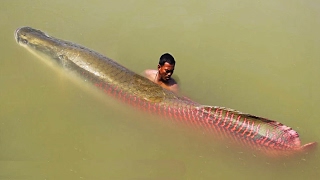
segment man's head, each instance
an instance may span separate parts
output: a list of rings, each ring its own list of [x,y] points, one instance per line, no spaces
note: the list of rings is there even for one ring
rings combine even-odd
[[[164,53],[160,58],[158,66],[158,75],[161,79],[163,81],[168,81],[171,77],[172,73],[173,75],[175,65],[175,61],[173,57],[173,56],[168,53]]]

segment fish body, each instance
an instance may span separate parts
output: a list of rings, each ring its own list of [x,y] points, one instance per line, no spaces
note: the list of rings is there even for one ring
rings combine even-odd
[[[214,135],[234,141],[234,142],[258,151],[266,155],[279,156],[287,156],[315,148],[317,144],[315,141],[302,146],[300,140],[298,133],[291,128],[278,122],[264,118],[255,116],[231,109],[217,106],[206,106],[182,96],[180,96],[156,84],[144,77],[137,74],[109,58],[83,46],[67,41],[55,38],[39,30],[28,27],[23,27],[15,30],[15,38],[18,44],[24,47],[34,54],[47,57],[53,62],[65,70],[74,73],[83,80],[91,83],[106,93],[140,109],[158,114],[168,118],[175,119],[182,121],[192,126],[200,126],[213,133]]]

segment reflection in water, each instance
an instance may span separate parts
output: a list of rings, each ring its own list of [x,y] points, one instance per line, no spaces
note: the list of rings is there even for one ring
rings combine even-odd
[[[1,86],[0,101],[0,136],[1,150],[0,177],[4,179],[73,179],[77,178],[98,179],[148,179],[207,179],[218,178],[229,179],[233,178],[242,179],[268,179],[272,178],[313,179],[319,175],[319,153],[282,161],[276,161],[262,158],[253,154],[217,144],[204,134],[152,117],[137,113],[112,99],[84,89],[63,75],[50,70],[36,59],[18,47],[14,41],[12,33],[18,27],[26,25],[42,29],[64,39],[76,41],[109,56],[129,68],[137,72],[153,67],[161,53],[170,52],[175,55],[177,62],[175,73],[179,76],[183,93],[204,104],[212,104],[229,107],[278,120],[298,130],[304,141],[319,140],[320,135],[317,129],[317,112],[320,100],[318,78],[319,56],[319,42],[318,1],[302,2],[298,1],[282,2],[274,1],[258,2],[244,1],[240,3],[235,1],[218,2],[209,1],[181,3],[177,1],[147,2],[132,1],[123,3],[103,1],[96,3],[78,2],[76,6],[72,3],[60,1],[48,4],[44,1],[27,3],[7,1],[1,7],[1,48],[0,82]]]

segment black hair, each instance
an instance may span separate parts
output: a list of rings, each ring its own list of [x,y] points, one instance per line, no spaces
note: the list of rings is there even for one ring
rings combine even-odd
[[[161,55],[159,62],[159,65],[162,66],[167,62],[168,63],[172,65],[175,65],[175,61],[173,56],[168,53],[164,53],[166,54]]]

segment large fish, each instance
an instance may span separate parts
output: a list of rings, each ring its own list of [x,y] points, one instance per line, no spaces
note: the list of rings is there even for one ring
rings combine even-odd
[[[298,133],[291,128],[275,121],[264,118],[251,115],[227,108],[215,106],[205,106],[167,90],[128,69],[114,61],[94,51],[77,44],[52,37],[41,31],[28,27],[21,27],[14,32],[17,43],[37,55],[45,56],[60,66],[60,67],[77,75],[83,80],[91,83],[106,93],[115,97],[142,110],[153,112],[161,115],[167,118],[177,119],[193,126],[200,126],[211,132],[216,136],[222,137],[267,155],[276,156],[286,156],[303,152],[315,148],[317,143],[313,142],[303,145],[301,144]]]

